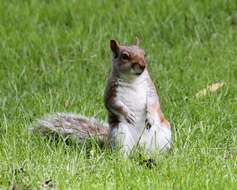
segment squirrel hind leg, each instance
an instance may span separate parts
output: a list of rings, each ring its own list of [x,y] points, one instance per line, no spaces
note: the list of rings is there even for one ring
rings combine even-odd
[[[166,127],[160,126],[155,126],[153,125],[144,135],[142,138],[144,140],[142,140],[140,145],[144,148],[147,154],[159,153],[163,153],[170,149],[171,147],[172,142],[171,135],[171,129]]]
[[[136,143],[134,138],[130,130],[129,131],[130,126],[127,126],[129,125],[123,123],[119,123],[117,127],[111,127],[109,131],[109,142],[111,146],[112,149],[119,149],[119,150],[125,157],[128,156],[131,152],[133,148]]]

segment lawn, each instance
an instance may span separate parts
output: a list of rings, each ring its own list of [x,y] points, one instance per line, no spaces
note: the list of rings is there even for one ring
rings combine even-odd
[[[70,0],[0,0],[0,189],[74,189],[185,189],[237,189],[237,3],[233,0],[178,0],[122,1]],[[150,169],[140,162],[138,156],[125,159],[114,152],[98,147],[96,143],[85,145],[68,144],[62,140],[55,142],[28,133],[27,128],[35,119],[52,112],[74,112],[89,116],[95,116],[100,120],[106,120],[106,113],[103,103],[103,95],[107,76],[111,67],[111,53],[109,47],[109,39],[115,39],[124,44],[130,44],[135,36],[139,37],[147,56],[150,74],[157,88],[163,112],[172,125],[173,137],[173,148],[168,154],[156,156],[156,165]],[[225,82],[223,87],[200,97],[194,95],[214,82]]]

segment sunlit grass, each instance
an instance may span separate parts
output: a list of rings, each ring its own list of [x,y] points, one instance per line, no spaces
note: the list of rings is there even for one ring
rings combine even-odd
[[[237,32],[235,23],[230,20],[237,10],[236,1],[221,0],[211,1],[124,1],[75,1],[71,0],[47,1],[8,1],[0,0],[0,7],[0,161],[0,188],[10,188],[15,184],[18,189],[42,189],[46,180],[51,180],[48,185],[55,189],[237,189],[237,111]],[[111,65],[111,58],[109,46],[109,39],[116,39],[122,43],[131,43],[135,36],[139,37],[148,59],[150,73],[159,93],[162,109],[173,128],[173,147],[172,152],[156,157],[156,166],[151,169],[139,163],[139,158],[135,156],[129,159],[123,159],[117,153],[98,148],[93,142],[90,149],[84,145],[67,144],[63,141],[53,142],[28,134],[27,127],[37,118],[49,112],[75,112],[90,116],[95,115],[101,120],[106,120],[106,113],[103,103],[103,95],[105,84]],[[225,86],[198,99],[195,94],[213,82],[224,82]]]

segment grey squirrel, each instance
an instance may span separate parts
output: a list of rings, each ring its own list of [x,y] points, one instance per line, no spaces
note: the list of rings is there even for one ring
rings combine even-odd
[[[104,98],[104,103],[108,113],[108,124],[100,122],[92,118],[88,118],[84,116],[68,113],[59,113],[51,114],[36,121],[32,130],[43,135],[51,133],[59,134],[63,136],[72,138],[79,142],[82,142],[91,137],[95,137],[102,141],[108,141],[112,148],[119,146],[124,154],[127,155],[131,152],[134,147],[138,146],[144,149],[147,154],[159,151],[164,151],[170,149],[171,145],[171,127],[169,123],[165,118],[161,110],[158,96],[154,85],[149,75],[147,68],[147,64],[144,57],[144,51],[140,48],[138,39],[136,39],[135,43],[129,46],[125,46],[119,45],[117,41],[113,40],[110,41],[110,46],[112,53],[112,70],[109,77],[105,91]]]

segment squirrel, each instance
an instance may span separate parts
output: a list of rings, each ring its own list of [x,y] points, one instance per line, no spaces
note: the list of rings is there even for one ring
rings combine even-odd
[[[52,114],[37,120],[34,124],[32,131],[38,132],[43,135],[50,134],[57,134],[74,139],[80,143],[91,137],[95,137],[100,140],[109,142],[112,149],[115,147],[120,147],[123,153],[127,155],[131,152],[134,147],[138,146],[144,149],[147,154],[153,153],[158,151],[161,152],[165,151],[171,148],[172,139],[171,134],[171,127],[169,123],[165,118],[161,110],[158,96],[154,85],[147,70],[147,64],[144,55],[144,50],[139,47],[139,40],[136,38],[135,42],[129,46],[120,45],[116,40],[110,40],[110,48],[112,52],[112,69],[105,88],[104,99],[104,103],[108,113],[108,123],[103,123],[98,121],[94,118],[87,118],[87,117],[70,113],[58,113]]]

